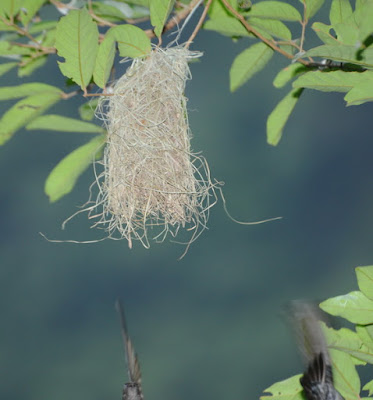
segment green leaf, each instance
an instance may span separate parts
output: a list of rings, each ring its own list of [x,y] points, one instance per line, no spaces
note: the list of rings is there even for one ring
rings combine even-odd
[[[333,91],[338,92],[347,92],[357,85],[362,82],[367,82],[370,78],[373,82],[373,72],[371,71],[361,72],[363,73],[355,72],[333,71],[328,72],[322,71],[311,71],[304,74],[292,83],[294,88],[300,88],[300,87],[322,91],[329,92]]]
[[[45,64],[47,60],[47,56],[45,55],[40,57],[34,58],[28,60],[25,65],[20,66],[18,70],[18,77],[23,77],[31,75],[35,70],[41,67]]]
[[[45,21],[38,22],[33,24],[28,30],[29,33],[32,34],[40,33],[41,32],[50,30],[56,28],[57,24],[57,21],[53,21],[43,20]]]
[[[86,10],[71,10],[68,15],[61,18],[57,26],[55,47],[57,48],[58,55],[65,58],[65,63],[58,62],[61,71],[66,77],[70,78],[75,82],[86,92],[86,87],[90,82],[93,72],[96,56],[98,49],[98,40],[99,34],[97,25]]]
[[[357,59],[357,50],[355,46],[341,45],[336,46],[328,45],[323,45],[312,49],[306,52],[305,56],[326,58],[331,60],[344,62],[356,64],[368,67],[373,68],[373,49],[367,48],[361,55],[361,59]]]
[[[351,356],[348,354],[334,349],[330,349],[330,353],[332,360],[334,383],[337,390],[338,390],[345,400],[355,400],[359,399],[360,389],[360,379],[358,374],[354,363]]]
[[[109,37],[114,37],[118,43],[119,53],[121,57],[130,57],[132,58],[143,57],[147,55],[151,52],[151,42],[149,38],[143,30],[133,25],[127,24],[111,28],[108,33]]]
[[[337,39],[332,35],[330,33],[332,26],[323,24],[324,23],[318,22],[314,22],[311,27],[322,41],[326,44],[334,45],[338,45],[339,43]]]
[[[353,16],[355,18],[358,29],[357,38],[362,44],[368,36],[373,33],[373,0],[367,0],[361,7],[359,10],[356,10]]]
[[[288,66],[282,69],[276,76],[273,82],[273,84],[276,88],[280,88],[284,87],[287,83],[297,75],[306,71],[307,71],[307,67],[304,66],[298,63],[293,63]]]
[[[364,294],[359,291],[354,291],[347,294],[328,299],[320,304],[320,308],[321,308],[328,313],[335,316],[340,316],[353,323],[365,325],[366,324],[373,324],[373,301],[367,298]]]
[[[373,325],[363,325],[365,326],[360,325],[356,325],[356,327],[355,328],[357,333],[364,343],[365,343],[370,346],[372,346],[373,344]]]
[[[303,374],[299,374],[291,377],[282,381],[276,383],[272,385],[268,388],[263,391],[266,392],[271,393],[271,396],[265,395],[260,397],[260,400],[304,400],[302,393],[303,389],[300,383],[300,379]]]
[[[92,2],[92,8],[95,14],[100,17],[109,21],[116,22],[123,22],[123,20],[141,18],[149,15],[149,9],[143,6],[135,5],[131,4],[128,2],[123,2],[110,0],[105,3],[101,3],[100,1],[96,1]]]
[[[291,41],[291,31],[287,28],[285,24],[278,20],[266,19],[254,18],[250,18],[249,23],[255,28],[260,28],[260,30],[265,32],[270,35],[287,41]]]
[[[81,118],[86,121],[91,121],[94,117],[96,108],[100,100],[97,98],[95,98],[81,105],[78,110]]]
[[[267,120],[267,140],[268,144],[275,146],[278,144],[281,138],[284,127],[289,117],[295,106],[298,101],[303,89],[293,89],[279,102],[269,116]]]
[[[45,184],[45,193],[48,195],[50,202],[55,202],[72,190],[81,174],[85,171],[94,159],[97,152],[103,145],[106,139],[105,135],[99,135],[84,145],[79,147],[62,159],[51,172],[48,177]]]
[[[344,98],[344,99],[347,103],[347,106],[358,105],[360,105],[364,103],[373,101],[373,81],[364,81],[357,85],[348,92]]]
[[[75,132],[100,133],[104,133],[105,131],[102,127],[98,126],[98,125],[67,117],[56,115],[51,114],[41,116],[35,119],[29,124],[26,127],[27,130],[47,130],[52,131]]]
[[[355,270],[357,277],[358,285],[361,292],[367,297],[372,300],[373,300],[373,266],[366,266],[364,267],[359,267],[355,268]],[[372,94],[373,96],[373,91]]]
[[[61,99],[60,93],[50,92],[45,92],[43,93],[35,94],[19,101],[6,112],[4,114],[0,121],[0,146],[11,138],[16,131],[24,126],[43,113]]]
[[[303,3],[304,1],[306,5],[306,16],[307,20],[308,20],[316,14],[323,4],[325,0],[299,0]]]
[[[151,23],[154,27],[154,32],[157,37],[161,36],[163,28],[172,9],[175,3],[175,0],[150,0],[150,17]]]
[[[369,396],[372,396],[373,392],[373,380],[371,381],[370,381],[363,386],[363,390],[367,391],[369,392]]]
[[[19,11],[22,5],[23,1],[24,0],[1,0],[0,5],[0,15],[8,19],[11,17],[15,16]]]
[[[10,62],[8,63],[4,63],[0,64],[0,76],[4,75],[5,73],[9,71],[13,68],[19,64],[16,62]]]
[[[29,83],[23,84],[16,86],[0,87],[0,100],[6,100],[19,98],[34,95],[43,93],[50,94],[56,94],[60,96],[63,92],[58,88],[47,84],[33,82],[35,83]]]
[[[236,90],[246,82],[266,65],[271,58],[273,54],[273,50],[263,43],[259,42],[246,49],[237,56],[234,60],[230,70],[230,89],[232,92]]]
[[[343,22],[352,15],[353,12],[352,7],[349,0],[333,0],[331,5],[329,17],[331,25],[335,25]]]
[[[243,36],[251,36],[242,24],[235,18],[226,16],[227,17],[219,17],[212,19],[206,21],[203,26],[205,30],[212,30],[231,37],[238,36],[238,37]]]
[[[30,55],[33,51],[32,49],[19,46],[15,45],[13,45],[7,41],[3,40],[0,40],[0,56],[10,56],[15,55],[13,56],[26,55]],[[14,57],[16,59],[20,57]]]
[[[22,0],[22,9],[21,18],[22,24],[26,26],[31,20],[39,10],[46,1],[47,0]]]
[[[106,35],[105,39],[102,42],[99,47],[94,69],[93,74],[94,81],[100,88],[104,89],[109,78],[111,70],[113,65],[115,54],[115,41],[113,37]]]
[[[280,1],[261,1],[252,5],[251,9],[247,15],[251,17],[267,18],[288,21],[303,21],[301,16],[297,9],[290,5]]]
[[[328,345],[331,348],[346,352],[356,359],[363,361],[363,364],[367,363],[373,363],[373,346],[368,344],[364,344],[361,338],[357,333],[345,328],[339,330],[335,330],[324,325],[323,327],[324,333],[327,339]]]

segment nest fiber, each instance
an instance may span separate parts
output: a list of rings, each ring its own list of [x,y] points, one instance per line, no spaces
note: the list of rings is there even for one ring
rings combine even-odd
[[[148,248],[150,237],[161,241],[170,233],[175,237],[180,227],[185,227],[192,231],[192,241],[206,225],[209,210],[216,198],[208,167],[204,158],[191,152],[189,127],[186,104],[187,100],[184,95],[185,81],[191,78],[187,60],[202,55],[180,47],[165,49],[155,48],[147,58],[134,60],[132,64],[114,86],[112,95],[99,109],[107,125],[108,135],[103,161],[104,170],[99,185],[100,189],[96,206],[102,206],[102,213],[95,216],[99,218],[95,225],[103,225],[108,232],[109,237],[127,239],[131,248],[133,239],[138,239]]]

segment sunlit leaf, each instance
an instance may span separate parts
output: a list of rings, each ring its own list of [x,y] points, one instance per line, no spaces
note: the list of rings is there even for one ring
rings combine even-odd
[[[22,6],[23,0],[1,0],[0,3],[0,15],[8,19],[11,17],[15,16],[19,11]]]
[[[94,117],[96,108],[99,102],[99,98],[95,98],[81,105],[78,110],[81,118],[86,121],[91,121]]]
[[[4,75],[5,73],[9,71],[13,68],[19,64],[16,62],[7,62],[9,63],[4,63],[0,64],[0,76]]]
[[[324,71],[310,71],[297,78],[293,83],[293,87],[298,88],[302,87],[327,92],[333,91],[338,92],[347,92],[357,85],[362,82],[367,82],[370,78],[373,82],[373,72],[371,71],[361,72],[363,73],[355,72],[333,71],[328,72]]]
[[[35,94],[19,101],[7,111],[3,115],[0,121],[0,146],[11,138],[16,131],[24,126],[53,106],[61,97],[59,93],[51,92],[45,92],[43,93]]]
[[[42,56],[40,57],[34,58],[29,60],[25,65],[19,67],[18,71],[18,75],[19,77],[23,77],[31,75],[35,70],[41,67],[45,64],[47,60],[47,56]]]
[[[373,380],[371,381],[370,381],[363,386],[363,390],[367,391],[369,392],[369,396],[372,396],[373,392]]]
[[[50,30],[56,28],[58,22],[56,21],[52,21],[45,20],[35,23],[33,23],[32,26],[30,26],[28,30],[30,34],[34,34]]]
[[[56,39],[55,45],[58,55],[65,58],[65,62],[58,62],[61,72],[66,76],[74,81],[84,90],[89,83],[92,76],[95,63],[96,56],[98,49],[98,38],[99,34],[97,25],[86,10],[71,10],[68,15],[61,18],[57,26]]]
[[[373,48],[368,48],[361,53],[361,58],[357,59],[357,50],[355,46],[340,45],[336,46],[328,45],[324,45],[312,49],[306,52],[306,56],[314,57],[318,57],[344,62],[356,64],[372,68],[373,66]]]
[[[351,356],[344,352],[334,349],[330,349],[330,353],[332,360],[334,383],[336,388],[345,400],[355,400],[359,399],[360,389],[360,379],[358,374],[354,363]]]
[[[373,300],[373,266],[366,266],[362,267],[359,267],[355,268],[355,270],[359,287],[359,288],[364,295],[369,298]],[[372,94],[373,96],[373,91]]]
[[[360,9],[355,12],[353,16],[355,19],[358,26],[358,39],[362,44],[367,37],[373,33],[373,0],[367,0],[360,8]]]
[[[230,89],[232,92],[236,90],[246,82],[266,65],[271,58],[273,54],[273,50],[263,43],[259,42],[246,49],[237,56],[234,60],[230,70]]]
[[[295,106],[298,101],[303,89],[293,89],[279,102],[269,116],[267,120],[267,142],[271,145],[276,146],[279,142],[282,136],[283,129]]]
[[[335,25],[343,22],[352,15],[353,12],[352,7],[349,0],[332,0],[329,16],[330,22],[333,25]]]
[[[255,28],[259,28],[267,33],[271,36],[282,39],[287,41],[291,41],[291,32],[284,23],[281,22],[281,21],[269,19],[253,18],[249,18],[249,24]]]
[[[163,29],[169,15],[172,10],[176,0],[150,0],[150,17],[151,23],[154,27],[154,32],[158,38],[161,36]]]
[[[365,344],[359,335],[349,329],[344,328],[337,330],[332,329],[327,327],[323,324],[324,333],[327,339],[328,346],[331,348],[343,351],[349,354],[353,357],[359,360],[363,361],[363,365],[368,362],[369,363],[373,363],[373,346],[369,343]]]
[[[22,0],[22,7],[21,20],[23,24],[23,25],[27,25],[31,20],[46,1],[47,0]]]
[[[321,308],[328,313],[335,316],[340,316],[351,322],[359,324],[373,324],[373,301],[369,299],[360,291],[354,291],[347,294],[328,299],[320,304]]]
[[[84,145],[79,147],[62,159],[51,172],[48,177],[45,184],[45,192],[48,196],[51,202],[55,202],[72,190],[76,183],[79,177],[88,167],[95,158],[97,152],[103,145],[106,139],[105,135],[99,135]]]
[[[276,19],[280,20],[289,21],[302,21],[302,18],[299,12],[294,7],[289,4],[279,1],[261,1],[252,5],[251,9],[248,14],[248,16],[264,18]]]
[[[136,26],[128,24],[126,24],[111,28],[107,35],[109,38],[112,37],[118,42],[119,53],[121,57],[129,57],[134,58],[139,57],[143,57],[150,53],[151,49],[151,42],[149,38],[144,31]]]
[[[98,125],[71,118],[52,114],[47,115],[43,115],[35,119],[29,124],[26,127],[27,130],[47,130],[51,131],[74,132],[99,133],[104,133],[105,131],[102,127],[98,126]]]
[[[113,65],[115,54],[115,39],[111,36],[107,35],[103,41],[99,46],[94,69],[93,74],[94,82],[101,88],[105,88],[108,79]]]
[[[344,98],[344,99],[347,103],[347,106],[358,105],[360,105],[364,103],[373,101],[373,81],[365,81],[357,85],[348,92]]]
[[[235,18],[227,16],[225,17],[218,17],[213,19],[207,20],[204,24],[204,29],[218,32],[224,35],[231,36],[229,37],[236,36],[248,36],[250,35],[243,25]]]
[[[300,383],[301,374],[299,374],[284,380],[276,383],[272,385],[268,388],[264,390],[265,393],[269,393],[272,395],[264,395],[259,398],[262,400],[304,400],[302,393],[303,389]]]
[[[332,25],[327,25],[320,22],[314,22],[311,27],[322,41],[326,44],[334,45],[338,45],[339,44],[337,39],[330,33],[330,31],[332,29]]]
[[[0,40],[0,56],[7,56],[16,55],[14,56],[21,55],[30,55],[33,51],[32,49],[19,46],[15,45],[13,45],[9,42],[4,40]]]
[[[323,4],[325,0],[301,0],[300,0],[302,4],[303,2],[304,1],[306,4],[306,17],[308,20],[316,14]]]
[[[27,83],[16,86],[6,86],[0,87],[0,100],[6,100],[19,98],[38,94],[42,93],[51,94],[56,94],[60,96],[62,92],[59,88],[47,84],[34,82],[32,83]]]
[[[273,82],[273,84],[276,88],[280,88],[284,87],[287,83],[297,75],[301,73],[306,71],[307,69],[306,67],[298,63],[292,63],[286,67],[279,71],[279,72],[276,76]]]

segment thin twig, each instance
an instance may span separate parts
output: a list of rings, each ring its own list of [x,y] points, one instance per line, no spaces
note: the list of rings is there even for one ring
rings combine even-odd
[[[212,0],[208,0],[203,12],[192,34],[188,40],[185,45],[185,48],[189,48],[190,45],[193,41],[201,27],[205,19],[210,6],[212,2]]]
[[[179,12],[175,14],[175,16],[168,21],[163,30],[163,32],[169,31],[177,25],[189,15],[189,14],[199,2],[201,0],[192,0],[189,4],[189,5]],[[144,31],[147,35],[150,39],[151,38],[155,37],[154,31],[151,29],[149,29]]]
[[[241,14],[237,11],[229,4],[227,0],[221,0],[227,9],[239,20],[249,33],[251,33],[275,51],[281,54],[289,59],[293,59],[293,55],[287,52],[279,47],[272,41],[266,38],[252,27]],[[296,60],[302,64],[308,66],[308,61],[301,59]]]
[[[308,22],[307,13],[307,6],[306,1],[303,0],[304,10],[303,19],[301,23],[302,29],[300,43],[300,52],[303,52],[303,48],[305,37],[305,29]]]
[[[113,27],[117,25],[104,19],[99,17],[94,13],[92,5],[92,0],[88,0],[88,9],[89,13],[93,19],[94,19],[102,25],[104,26],[108,26]]]

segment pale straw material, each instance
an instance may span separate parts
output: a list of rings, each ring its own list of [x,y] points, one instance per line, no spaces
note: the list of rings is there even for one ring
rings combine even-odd
[[[206,226],[210,207],[216,202],[215,185],[211,180],[208,166],[204,158],[192,152],[190,144],[191,136],[188,121],[186,98],[184,94],[186,80],[191,78],[187,60],[201,56],[199,52],[192,52],[183,47],[172,47],[165,49],[155,47],[147,58],[134,60],[123,76],[118,80],[113,88],[113,95],[100,105],[97,114],[104,119],[108,131],[107,144],[102,162],[105,171],[97,177],[99,192],[95,205],[89,211],[91,218],[99,218],[93,226],[101,226],[107,231],[110,238],[126,238],[131,248],[133,239],[139,239],[145,247],[149,247],[149,239],[164,240],[169,232],[174,237],[182,226],[191,231],[190,241],[194,240]],[[97,206],[101,210],[98,214],[92,215]]]

